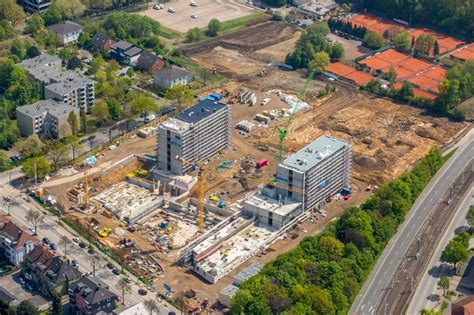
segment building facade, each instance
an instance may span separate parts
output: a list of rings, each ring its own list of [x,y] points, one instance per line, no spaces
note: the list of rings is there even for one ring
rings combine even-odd
[[[192,82],[192,74],[186,70],[180,67],[173,65],[161,69],[155,72],[153,76],[153,80],[154,84],[160,87],[165,89],[169,89],[175,85],[180,84],[184,84],[186,85]]]
[[[76,23],[69,21],[65,21],[60,23],[55,24],[48,27],[49,32],[55,35],[59,44],[64,45],[77,42],[81,33],[82,33],[83,27]]]
[[[32,236],[12,222],[5,216],[0,216],[0,245],[3,250],[5,255],[8,259],[13,265],[18,266],[22,263],[26,255],[32,251],[39,242],[36,238]]]
[[[157,133],[158,139],[158,168],[162,170],[170,172],[177,175],[181,175],[193,169],[198,160],[205,161],[211,158],[221,151],[230,148],[231,144],[231,107],[227,105],[207,99],[203,99],[193,106],[182,112],[174,118],[172,118],[159,125]]]
[[[108,314],[112,312],[115,309],[118,296],[109,290],[109,287],[97,278],[85,276],[80,280],[68,288],[70,304],[73,310],[74,314],[89,315],[97,314],[101,312]]]
[[[34,134],[48,136],[54,138],[62,138],[70,134],[71,130],[68,122],[68,118],[71,112],[75,113],[78,120],[80,115],[79,108],[71,106],[62,102],[51,99],[40,101],[32,105],[28,105],[17,107],[17,126],[20,132],[24,136],[28,136]]]
[[[46,11],[48,9],[52,2],[51,0],[23,0],[22,3],[24,8],[26,12],[37,13],[42,13]]]
[[[76,72],[71,70],[61,72],[61,59],[57,57],[47,54],[43,54],[39,56],[22,61],[20,64],[29,74],[33,78],[40,83],[42,99],[52,99],[61,101],[71,106],[76,107],[85,111],[90,112],[95,102],[94,81],[88,78],[82,76]]]
[[[289,157],[278,165],[276,178],[277,194],[279,199],[290,199],[302,203],[303,210],[306,211],[318,208],[324,203],[327,198],[339,192],[344,188],[348,188],[350,184],[351,174],[351,145],[342,140],[328,136],[322,136],[312,143]]]

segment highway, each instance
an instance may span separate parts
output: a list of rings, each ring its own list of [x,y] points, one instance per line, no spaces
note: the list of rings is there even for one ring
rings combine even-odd
[[[455,235],[455,231],[459,228],[467,225],[466,219],[465,217],[468,211],[470,205],[474,205],[474,185],[464,197],[463,201],[448,229],[444,234],[437,247],[434,254],[429,262],[428,267],[423,274],[420,282],[414,294],[411,302],[407,310],[407,314],[417,314],[424,308],[431,309],[435,307],[437,302],[433,301],[429,298],[434,294],[437,287],[437,283],[439,279],[447,269],[452,270],[451,266],[443,267],[446,265],[440,261],[441,254],[447,244]]]
[[[423,223],[428,219],[433,208],[448,190],[455,179],[461,174],[465,167],[474,158],[474,137],[469,133],[468,140],[462,143],[454,154],[437,173],[414,203],[403,223],[399,228],[397,232],[387,245],[358,296],[351,307],[350,314],[372,314],[376,313],[386,290],[393,286],[392,280],[399,266]]]
[[[29,209],[35,209],[45,213],[45,222],[38,227],[37,236],[40,240],[44,237],[48,238],[58,246],[57,253],[64,256],[63,248],[59,244],[60,237],[64,235],[71,239],[78,236],[72,234],[57,223],[57,217],[50,214],[43,209],[33,201],[26,202],[26,196],[21,194],[10,186],[3,186],[0,190],[0,196],[15,196],[10,208],[11,218],[13,222],[26,229],[32,228],[32,226],[26,219],[26,214]],[[129,306],[141,301],[154,298],[158,303],[159,310],[158,315],[167,315],[172,311],[178,314],[178,312],[174,307],[163,301],[156,300],[154,294],[147,289],[148,293],[145,297],[138,294],[138,288],[145,288],[145,285],[141,283],[132,275],[127,275],[132,279],[131,292],[125,294],[125,303]],[[117,287],[117,283],[121,276],[115,275],[105,266],[107,262],[113,263],[119,271],[121,268],[113,261],[96,249],[96,253],[103,257],[97,268],[96,266],[96,276],[109,285],[110,289],[117,294],[121,299],[121,292]],[[67,250],[67,258],[76,260],[79,264],[79,270],[83,273],[92,273],[92,268],[91,264],[88,260],[87,248],[82,249],[74,241]],[[7,214],[7,203],[1,198],[0,201],[0,214]]]

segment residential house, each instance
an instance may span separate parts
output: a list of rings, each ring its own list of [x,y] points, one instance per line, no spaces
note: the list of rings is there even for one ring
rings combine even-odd
[[[123,61],[125,64],[132,66],[136,66],[137,63],[139,58],[142,53],[143,50],[142,49],[135,46],[133,46],[133,47],[124,52],[125,58]]]
[[[113,44],[115,43],[115,40],[111,37],[104,33],[96,33],[92,39],[91,40],[91,46],[93,49],[101,52],[108,51],[112,45]]]
[[[139,58],[143,50],[127,42],[123,41],[118,41],[110,46],[111,56],[121,63],[133,66],[137,64]]]
[[[40,83],[42,99],[56,99],[70,105],[84,110],[90,112],[95,102],[94,85],[94,81],[88,78],[82,76],[76,72],[71,70],[61,72],[61,59],[57,57],[47,54],[43,54],[34,58],[23,60],[20,64],[28,73],[30,76]]]
[[[23,0],[22,3],[23,7],[26,12],[37,13],[43,13],[43,12],[47,11],[52,2],[52,0]]]
[[[47,297],[52,298],[56,293],[60,293],[62,295],[68,294],[69,287],[80,280],[81,280],[82,274],[61,258],[56,256],[47,249],[42,246],[36,246],[35,249],[26,256],[23,264],[24,268],[23,271],[31,276],[33,282],[40,293]]]
[[[189,84],[192,80],[192,74],[188,71],[180,67],[172,65],[159,70],[155,72],[153,76],[154,84],[158,86],[163,88],[168,89],[172,87],[177,84]]]
[[[70,304],[73,309],[75,314],[88,315],[96,314],[100,312],[111,313],[115,308],[118,296],[109,290],[109,287],[97,278],[93,277],[84,276],[81,280],[69,287],[69,298]]]
[[[470,295],[463,297],[453,302],[451,306],[451,315],[470,315],[474,314],[474,295]]]
[[[0,216],[0,245],[4,252],[6,257],[13,265],[17,266],[21,264],[24,258],[28,253],[32,251],[39,242],[37,239],[22,229],[12,222],[10,220],[7,216]]]
[[[17,118],[17,126],[20,132],[24,136],[28,136],[34,134],[60,139],[71,134],[71,129],[68,122],[68,118],[71,112],[75,113],[78,120],[80,116],[79,108],[71,106],[63,102],[52,99],[41,100],[34,104],[30,105],[20,106],[16,108]]]
[[[79,37],[82,32],[83,28],[82,26],[76,23],[69,21],[65,21],[60,23],[54,24],[48,27],[49,32],[53,34],[57,37],[58,43],[62,45],[66,45],[70,43],[74,43],[78,41]]]
[[[165,66],[165,62],[155,54],[150,52],[144,51],[140,56],[137,63],[137,67],[142,70],[144,71],[148,71],[155,72],[161,69]]]

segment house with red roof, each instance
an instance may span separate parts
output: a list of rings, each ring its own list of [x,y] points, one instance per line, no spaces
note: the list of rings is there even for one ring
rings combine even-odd
[[[0,216],[0,246],[4,251],[5,255],[12,264],[16,266],[20,265],[24,259],[26,255],[32,251],[39,242],[37,239],[19,227],[15,224],[6,216]]]

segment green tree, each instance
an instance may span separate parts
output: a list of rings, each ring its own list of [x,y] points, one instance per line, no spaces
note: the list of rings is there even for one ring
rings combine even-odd
[[[104,100],[98,99],[95,103],[95,104],[92,109],[92,114],[97,118],[98,122],[98,124],[102,126],[107,120],[108,119],[110,115],[107,104]]]
[[[429,34],[422,34],[416,39],[414,49],[415,52],[422,55],[429,56],[429,54],[435,43],[435,39],[433,35]]]
[[[21,157],[28,157],[37,156],[41,154],[43,150],[44,145],[36,134],[35,134],[28,136],[28,137],[17,142],[15,146],[16,149],[19,153]]]
[[[125,299],[124,301],[125,293],[131,292],[131,287],[128,283],[124,278],[122,278],[118,281],[117,286],[117,288],[121,291],[122,297],[122,303],[125,304]]]
[[[440,47],[438,41],[435,41],[434,44],[433,53],[434,51],[434,56],[438,56],[440,53]]]
[[[65,18],[74,19],[75,19],[83,14],[86,9],[86,6],[79,0],[56,0],[56,2],[60,10]]]
[[[89,44],[92,38],[91,34],[87,31],[82,31],[80,35],[78,41],[78,45],[81,47],[83,47]]]
[[[461,103],[461,99],[460,84],[459,80],[455,79],[452,80],[444,79],[441,83],[439,87],[440,95],[436,103],[435,108],[439,113],[445,114],[449,112],[455,108]]]
[[[12,168],[13,164],[12,165],[12,161],[6,153],[5,151],[0,151],[0,172],[4,172]]]
[[[374,32],[370,31],[368,31],[364,37],[363,40],[364,44],[368,47],[372,49],[378,49],[384,46],[384,38],[378,34]]]
[[[467,220],[469,225],[472,226],[474,226],[474,206],[470,206],[469,210],[466,216],[466,220]]]
[[[172,87],[166,91],[165,96],[166,99],[172,100],[176,101],[177,105],[180,110],[182,105],[186,105],[192,103],[194,100],[194,96],[192,91],[189,87],[189,86],[182,84],[177,84]]]
[[[69,150],[65,144],[62,141],[58,140],[51,140],[53,141],[48,141],[46,145],[47,146],[48,158],[54,171],[58,170],[68,159],[69,155]]]
[[[414,95],[413,89],[413,85],[410,82],[404,81],[401,88],[400,89],[397,93],[397,98],[398,98],[403,101],[409,101]]]
[[[95,74],[105,65],[105,61],[101,55],[100,54],[95,56],[91,62],[89,67],[89,71],[91,74]]]
[[[48,9],[42,16],[44,20],[46,25],[50,25],[61,22],[63,19],[63,14],[61,8],[58,6],[57,1],[52,1],[52,3]]]
[[[61,315],[63,314],[62,295],[58,292],[53,295],[51,314],[54,315]]]
[[[21,61],[25,56],[25,49],[24,42],[18,39],[15,39],[12,44],[10,51],[13,55],[16,55]]]
[[[80,138],[74,135],[70,135],[66,140],[66,142],[72,153],[73,159],[74,160],[76,159],[76,155],[79,150],[81,150],[82,146],[80,142]]]
[[[207,28],[207,34],[212,37],[218,36],[217,35],[218,33],[221,28],[221,23],[218,19],[214,18],[209,21]]]
[[[393,67],[390,67],[389,71],[386,74],[386,78],[390,83],[392,85],[396,82],[397,76],[397,75]]]
[[[393,43],[397,49],[398,49],[405,52],[410,52],[412,47],[411,43],[411,39],[409,33],[407,32],[402,32],[398,34],[393,38]]]
[[[325,70],[325,68],[329,65],[330,61],[330,57],[328,53],[321,51],[323,52],[319,52],[315,53],[313,58],[308,65],[308,69],[311,71],[315,71],[318,73],[320,73]]]
[[[8,20],[4,19],[2,20],[0,20],[0,41],[6,40],[12,38],[16,35],[16,31],[12,24]]]
[[[331,54],[331,58],[335,60],[339,60],[343,58],[344,58],[344,53],[345,55],[344,49],[341,43],[338,42],[332,46]]]
[[[204,35],[200,28],[196,27],[188,30],[186,34],[186,41],[189,42],[196,42],[204,38]]]
[[[43,178],[47,175],[48,175],[51,170],[51,166],[47,160],[44,156],[40,156],[36,157],[33,157],[26,160],[22,163],[22,172],[29,178],[35,178],[35,169],[37,178]]]
[[[439,286],[442,290],[443,288],[443,296],[447,295],[446,294],[446,290],[448,290],[450,285],[450,279],[446,276],[442,276],[438,282],[438,288]]]
[[[151,98],[147,96],[143,95],[139,95],[133,99],[131,103],[131,109],[132,113],[136,115],[139,114],[146,114],[159,111],[159,107],[157,103]]]
[[[35,13],[27,20],[27,26],[25,32],[26,30],[27,33],[34,34],[45,26],[45,22],[43,18],[39,14]]]
[[[26,56],[29,58],[33,58],[38,56],[42,53],[39,50],[36,46],[30,46],[26,51]]]
[[[123,111],[118,100],[114,98],[112,98],[107,101],[107,107],[111,117],[114,120],[118,120],[122,117],[123,113]]]
[[[373,79],[366,84],[364,88],[364,90],[368,91],[369,93],[378,94],[381,92],[381,83],[380,79],[376,78],[378,79]]]
[[[24,301],[23,301],[17,306],[16,313],[18,315],[39,315],[40,313],[36,307],[30,302],[26,300]]]
[[[83,67],[82,61],[77,57],[75,56],[68,60],[67,67],[68,69],[73,70],[78,68],[82,69]]]
[[[68,119],[67,119],[71,132],[73,135],[77,135],[79,131],[79,121],[77,116],[75,112],[73,111],[71,111],[68,116]]]
[[[287,0],[264,0],[263,2],[273,7],[279,8],[280,7],[285,6],[283,5],[287,4]]]
[[[71,51],[68,47],[64,47],[59,51],[58,56],[62,59],[67,61],[68,60],[73,57],[73,55]]]
[[[441,261],[444,262],[448,263],[452,263],[455,269],[459,262],[462,262],[467,260],[469,256],[469,252],[467,248],[460,242],[455,240],[451,240],[443,251],[441,257]]]
[[[24,20],[26,16],[22,8],[17,4],[15,0],[1,0],[0,3],[0,20],[1,20],[5,19],[9,21],[14,25]]]

